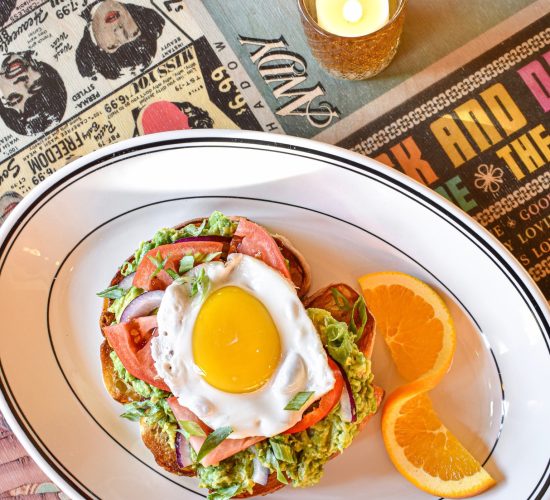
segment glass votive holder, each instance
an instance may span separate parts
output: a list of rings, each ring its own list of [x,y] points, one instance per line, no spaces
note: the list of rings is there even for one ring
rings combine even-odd
[[[360,36],[347,37],[334,34],[322,28],[317,22],[316,0],[298,0],[298,4],[302,23],[309,45],[314,56],[327,71],[336,77],[353,80],[361,80],[371,78],[379,73],[388,66],[396,54],[404,24],[406,0],[390,0],[388,22],[376,31]]]

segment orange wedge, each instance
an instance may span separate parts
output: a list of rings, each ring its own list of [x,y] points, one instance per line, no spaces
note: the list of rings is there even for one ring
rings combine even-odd
[[[465,449],[454,435],[443,425],[434,411],[428,395],[424,392],[416,395],[402,392],[398,389],[387,399],[382,416],[382,434],[387,451],[393,463],[402,475],[419,488],[433,495],[449,498],[462,498],[478,494],[493,486],[495,482],[474,457]]]
[[[492,478],[442,423],[434,411],[427,393],[437,385],[450,367],[456,346],[456,337],[453,322],[447,307],[439,295],[425,283],[407,274],[395,272],[383,272],[363,276],[359,280],[366,302],[376,320],[376,331],[383,336],[399,372],[408,383],[397,389],[388,397],[382,415],[382,434],[387,451],[392,461],[401,474],[419,488],[434,495],[451,498],[461,498],[481,493],[496,483]]]
[[[456,344],[455,331],[451,316],[443,300],[427,285],[418,279],[403,273],[395,272],[382,272],[362,276],[359,281],[366,302],[376,320],[376,331],[382,335],[388,346],[398,371],[405,380],[410,381],[423,377],[433,377],[438,381],[449,370]]]

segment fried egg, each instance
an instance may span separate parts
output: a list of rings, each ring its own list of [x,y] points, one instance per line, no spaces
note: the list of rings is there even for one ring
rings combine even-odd
[[[323,345],[292,284],[278,272],[256,258],[241,254],[230,254],[226,262],[209,262],[193,268],[186,276],[192,279],[204,273],[208,283],[206,293],[192,291],[189,285],[173,283],[166,290],[157,315],[159,334],[151,341],[151,350],[157,372],[178,399],[180,404],[188,408],[213,429],[229,426],[234,430],[229,438],[236,439],[252,436],[271,436],[281,433],[298,422],[307,406],[331,390],[335,382]],[[300,411],[291,411],[283,409],[297,393],[306,391],[314,393]]]

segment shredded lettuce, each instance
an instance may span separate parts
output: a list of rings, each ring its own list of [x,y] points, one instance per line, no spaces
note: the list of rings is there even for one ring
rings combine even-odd
[[[114,300],[112,304],[108,307],[108,311],[115,314],[116,322],[120,322],[120,318],[124,310],[130,302],[140,295],[144,293],[143,289],[132,286],[120,297]]]
[[[232,237],[239,222],[233,221],[218,211],[214,211],[207,220],[206,218],[201,225],[197,226],[190,224],[180,229],[168,228],[163,228],[157,231],[150,240],[142,242],[134,254],[134,261],[125,261],[121,267],[121,274],[126,276],[136,271],[139,264],[147,252],[159,246],[173,243],[182,238],[200,236],[221,236]]]
[[[370,371],[370,362],[359,350],[355,341],[355,336],[346,323],[337,321],[329,312],[323,309],[311,308],[307,310],[308,315],[315,326],[330,356],[344,368],[349,378],[350,374],[348,368],[353,365],[356,378],[361,379],[363,375]]]
[[[134,401],[124,405],[125,411],[121,416],[130,420],[138,420],[144,416],[148,425],[154,425],[158,426],[161,432],[166,434],[168,442],[171,448],[175,448],[175,439],[178,427],[176,419],[167,401],[171,394],[155,387],[131,375],[123,365],[120,359],[113,350],[110,355],[113,362],[114,369],[118,376],[124,383],[128,385],[140,396],[145,399],[138,401]]]

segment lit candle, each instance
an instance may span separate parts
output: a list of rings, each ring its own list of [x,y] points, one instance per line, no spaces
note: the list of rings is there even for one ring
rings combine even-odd
[[[316,0],[317,21],[320,26],[327,31],[340,36],[347,37],[355,37],[365,35],[373,32],[384,26],[389,21],[389,0]]]

